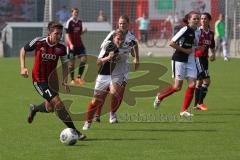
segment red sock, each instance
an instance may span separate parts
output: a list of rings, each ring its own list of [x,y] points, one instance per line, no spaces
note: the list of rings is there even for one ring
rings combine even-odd
[[[88,110],[86,118],[86,122],[87,120],[90,124],[91,123],[94,116],[95,110],[96,112],[96,106],[91,102],[93,101],[90,101],[88,106]]]
[[[112,96],[111,99],[111,112],[114,112],[115,113],[119,108],[122,102],[124,94],[125,88],[126,87],[123,87],[119,89],[117,96]]]
[[[165,98],[169,96],[175,92],[176,92],[176,89],[172,86],[170,86],[164,89],[164,90],[160,92],[158,98],[159,100],[163,100]]]
[[[182,112],[187,110],[190,105],[193,98],[193,96],[195,88],[190,88],[188,87],[185,93],[184,100],[182,108],[181,112],[182,110]]]
[[[104,104],[106,97],[108,93],[106,93],[102,95],[101,100],[101,104],[99,101],[99,105],[98,103],[95,111],[95,116],[100,116],[101,114],[102,108]]]

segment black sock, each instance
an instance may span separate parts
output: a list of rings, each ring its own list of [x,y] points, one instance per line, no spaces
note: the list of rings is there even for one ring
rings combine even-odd
[[[203,84],[200,89],[199,98],[199,104],[203,104],[203,101],[206,96],[206,95],[208,91],[208,85],[204,84]]]
[[[200,103],[199,102],[200,88],[201,86],[197,86],[195,89],[195,100],[194,107],[198,106],[196,105]]]
[[[82,78],[81,77],[84,71],[85,67],[85,63],[83,62],[81,62],[79,66],[78,74],[78,78]]]
[[[74,80],[74,68],[75,67],[71,66],[70,65],[69,70],[71,78],[71,80]]]
[[[34,111],[36,112],[40,112],[49,113],[46,109],[45,104],[45,102],[44,102],[39,105],[34,107]]]
[[[56,111],[57,115],[68,128],[71,128],[76,130],[76,127],[75,127],[69,114],[63,105],[64,104],[59,104],[59,106],[56,106]]]

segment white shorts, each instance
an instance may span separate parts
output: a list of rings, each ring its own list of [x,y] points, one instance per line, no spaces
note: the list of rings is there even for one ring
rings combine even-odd
[[[97,77],[95,86],[94,91],[94,95],[98,95],[102,93],[107,91],[109,88],[109,87],[112,83],[111,75],[98,75]]]
[[[113,82],[121,86],[126,85],[128,80],[129,75],[129,71],[128,73],[121,73],[112,75],[112,82]]]
[[[197,70],[195,61],[187,62],[188,63],[180,62],[172,60],[172,77],[176,79],[177,80],[183,80],[188,77],[190,77],[194,79],[198,78],[197,77]]]

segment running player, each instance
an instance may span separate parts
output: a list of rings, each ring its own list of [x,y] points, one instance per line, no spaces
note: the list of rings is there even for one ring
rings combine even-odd
[[[125,35],[125,39],[121,48],[119,48],[120,61],[116,64],[115,68],[112,73],[112,78],[116,81],[118,82],[116,86],[114,86],[116,90],[116,96],[112,96],[111,103],[110,119],[109,120],[110,123],[114,123],[118,122],[117,119],[116,112],[120,106],[124,95],[125,87],[126,86],[130,70],[129,65],[128,58],[129,60],[129,54],[131,54],[133,58],[133,62],[135,70],[137,70],[139,65],[139,60],[138,45],[135,36],[128,30],[129,28],[129,17],[125,15],[119,17],[118,25],[118,29],[122,31]],[[113,36],[114,31],[113,31],[109,33],[109,34],[102,43],[101,48],[103,48],[108,44],[110,39],[112,39],[112,34]],[[101,109],[101,107],[98,107],[95,114],[96,116],[96,121],[100,121]]]
[[[95,111],[99,106],[101,107],[104,103],[105,98],[109,91],[112,96],[116,96],[116,89],[115,89],[118,82],[114,78],[113,80],[111,75],[116,65],[120,59],[119,54],[119,49],[124,39],[124,35],[122,31],[120,30],[116,30],[113,34],[113,39],[103,48],[102,48],[100,53],[98,57],[97,63],[100,67],[98,72],[98,76],[96,80],[96,83],[94,91],[94,95],[93,99],[89,103],[87,115],[85,123],[83,127],[83,131],[89,129],[92,122],[93,116],[94,118]]]
[[[82,41],[81,35],[88,30],[85,27],[83,30],[82,21],[78,19],[78,15],[79,11],[78,8],[72,8],[71,13],[73,14],[72,15],[66,23],[66,28],[65,26],[66,32],[66,36],[67,48],[70,60],[69,63],[69,67],[71,78],[71,84],[78,83],[81,85],[85,82],[81,79],[84,71],[86,61],[87,61],[86,51]],[[75,59],[75,58],[76,55],[80,60],[80,63],[78,71],[78,75],[76,79],[74,80]]]
[[[207,93],[209,85],[210,85],[210,78],[208,70],[208,51],[210,47],[211,52],[210,61],[214,61],[215,59],[215,49],[214,32],[210,30],[209,23],[211,19],[211,15],[210,14],[205,12],[201,14],[201,18],[200,23],[201,23],[200,30],[200,35],[198,43],[198,49],[196,49],[195,53],[198,72],[197,82],[195,92],[195,109],[199,109],[207,111],[208,109],[203,103],[203,101]]]
[[[60,57],[63,67],[63,77],[67,77],[68,73],[66,48],[63,42],[59,41],[61,40],[63,27],[60,23],[50,22],[48,26],[49,32],[48,37],[38,37],[34,39],[25,45],[20,51],[20,73],[24,78],[28,78],[28,70],[25,65],[25,58],[26,52],[35,51],[35,55],[34,64],[32,72],[32,76],[33,84],[36,90],[45,100],[42,104],[36,105],[30,104],[30,110],[28,118],[28,123],[32,123],[37,112],[41,112],[46,113],[52,112],[55,110],[58,116],[63,122],[67,127],[75,129],[79,136],[79,140],[82,140],[86,138],[86,136],[80,133],[75,127],[70,116],[65,107],[58,94],[57,88],[54,89],[50,87],[48,82],[50,74],[56,69],[57,63]],[[67,85],[67,79],[64,79],[62,84],[68,92],[69,89]],[[57,75],[53,78],[57,79]],[[58,81],[56,81],[57,85],[58,87]]]
[[[197,75],[197,71],[196,66],[194,52],[194,46],[196,43],[195,35],[195,31],[199,22],[199,14],[195,12],[191,12],[185,16],[185,21],[188,25],[184,27],[171,39],[170,46],[175,49],[176,49],[172,57],[172,66],[173,76],[175,79],[175,83],[159,93],[158,94],[155,99],[154,104],[154,108],[159,108],[160,106],[161,101],[165,98],[176,92],[181,90],[183,84],[183,80],[186,79],[188,84],[188,87],[185,94],[184,101],[180,114],[180,116],[182,116],[189,117],[194,115],[190,113],[187,110],[192,100],[194,93]]]

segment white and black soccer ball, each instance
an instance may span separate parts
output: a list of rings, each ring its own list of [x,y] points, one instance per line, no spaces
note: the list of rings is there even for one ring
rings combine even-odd
[[[60,135],[60,141],[64,144],[68,145],[72,145],[76,144],[76,143],[78,139],[78,135],[76,131],[74,129],[70,128],[67,128],[63,130]]]

